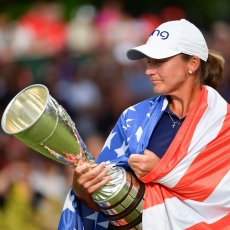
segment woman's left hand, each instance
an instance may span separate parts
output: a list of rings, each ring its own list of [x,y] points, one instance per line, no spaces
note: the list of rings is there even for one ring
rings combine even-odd
[[[131,168],[139,179],[143,177],[153,170],[157,164],[160,160],[160,158],[154,153],[147,149],[144,151],[144,155],[140,154],[131,154],[129,158],[128,162]]]

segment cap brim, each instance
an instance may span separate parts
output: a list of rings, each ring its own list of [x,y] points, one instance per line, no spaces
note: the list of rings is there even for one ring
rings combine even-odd
[[[159,47],[154,47],[150,45],[144,44],[146,45],[139,46],[128,50],[126,54],[128,58],[128,59],[133,60],[137,60],[147,57],[145,56],[156,59],[161,59],[169,57],[176,55],[180,53],[179,51],[174,51],[167,49],[157,46]]]

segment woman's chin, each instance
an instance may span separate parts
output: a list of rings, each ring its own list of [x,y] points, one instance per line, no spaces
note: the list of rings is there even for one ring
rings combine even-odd
[[[164,95],[165,93],[165,91],[159,87],[153,87],[153,90],[155,94],[160,94]]]

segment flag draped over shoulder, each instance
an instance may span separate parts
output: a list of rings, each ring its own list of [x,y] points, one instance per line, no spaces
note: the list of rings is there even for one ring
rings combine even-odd
[[[151,172],[141,179],[146,185],[145,202],[143,208],[143,213],[142,224],[143,230],[162,229],[225,229],[230,226],[230,155],[230,120],[229,105],[216,91],[209,87],[205,86],[186,118],[173,141],[165,154],[158,164]],[[107,139],[97,162],[107,161],[116,162],[124,168],[128,167],[128,158],[130,154],[143,154],[153,130],[160,118],[167,105],[167,99],[163,96],[157,96],[144,101],[125,110]],[[74,195],[71,189],[65,203],[60,221],[58,230],[74,229],[99,230],[99,228],[105,229],[108,227],[108,223],[100,213],[94,212],[83,205]]]
[[[143,230],[155,229],[159,230],[172,229],[185,229],[189,230],[202,229],[208,229],[217,230],[230,229],[230,106],[217,92],[209,87],[205,87],[202,91],[201,95],[191,109],[173,141],[163,157],[155,168],[141,180],[146,183],[146,201],[143,208]]]

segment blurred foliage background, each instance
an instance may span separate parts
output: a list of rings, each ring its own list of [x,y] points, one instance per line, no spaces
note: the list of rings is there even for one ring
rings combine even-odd
[[[144,73],[146,65],[145,61],[132,62],[126,59],[125,52],[130,48],[145,43],[149,35],[160,23],[171,20],[186,18],[202,30],[207,41],[209,47],[218,51],[223,55],[226,61],[224,72],[224,80],[218,89],[219,93],[230,103],[230,27],[230,5],[229,0],[190,1],[176,0],[146,1],[120,0],[94,0],[90,1],[78,0],[35,1],[25,0],[0,0],[0,110],[1,118],[5,108],[12,98],[22,89],[32,84],[37,83],[46,85],[52,95],[67,111],[75,123],[78,130],[92,154],[97,157],[106,139],[119,116],[127,107],[154,95],[152,87]],[[53,230],[57,228],[65,197],[71,185],[72,177],[72,168],[57,163],[31,150],[12,136],[6,135],[1,128],[0,133],[0,230]]]

